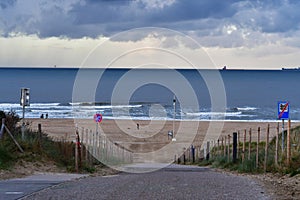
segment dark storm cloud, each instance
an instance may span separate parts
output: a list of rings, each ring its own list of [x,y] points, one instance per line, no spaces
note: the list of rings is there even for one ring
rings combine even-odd
[[[163,1],[155,0],[74,0],[67,1],[59,0],[48,1],[44,0],[36,1],[10,0],[0,0],[0,34],[4,36],[14,32],[26,34],[36,34],[41,37],[49,37],[53,36],[74,38],[87,37],[110,36],[121,31],[136,28],[148,26],[169,28],[184,32],[192,31],[202,36],[218,36],[224,33],[222,28],[229,24],[233,24],[240,29],[244,29],[269,33],[281,33],[299,30],[300,26],[300,1],[294,0],[286,1],[276,0],[253,1],[231,0],[167,0]],[[23,9],[21,4],[26,4],[27,7]]]
[[[102,26],[104,30],[103,34],[110,34],[113,32],[117,32],[134,28],[146,26],[152,26],[167,27],[171,24],[181,22],[193,20],[198,20],[208,18],[223,18],[232,17],[236,11],[232,4],[236,1],[224,1],[214,0],[200,1],[180,0],[182,1],[177,1],[170,5],[162,8],[150,7],[146,3],[139,1],[94,1],[91,3],[75,7],[72,11],[72,15],[75,16],[74,23],[79,26],[93,24],[96,26]],[[181,30],[181,27],[177,28]]]

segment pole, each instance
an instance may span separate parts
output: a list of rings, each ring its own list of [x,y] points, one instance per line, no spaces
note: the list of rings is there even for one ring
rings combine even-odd
[[[245,151],[246,137],[246,128],[244,131],[244,136],[243,140],[244,138],[243,143],[243,150],[242,153],[243,151],[242,157],[242,161],[244,164],[245,156]]]
[[[284,152],[285,147],[284,136],[284,119],[282,119],[282,155]]]
[[[270,126],[268,123],[267,129],[266,144],[265,148],[265,152],[264,167],[264,172],[268,171],[267,170],[267,166],[268,152],[269,138],[269,134]]]
[[[250,127],[249,132],[249,137],[248,150],[248,160],[250,160],[251,156],[251,148],[252,137],[251,133],[252,135],[251,131],[252,132]]]
[[[230,160],[230,135],[228,135],[228,142],[227,155],[227,162],[231,161]]]
[[[236,163],[237,159],[237,132],[234,132],[233,135],[233,163]]]
[[[275,148],[275,166],[278,167],[278,143],[279,137],[278,139],[279,135],[279,129],[280,125],[278,121],[277,126],[276,139],[275,143],[276,141]]]
[[[175,125],[176,111],[176,99],[174,94],[173,101],[173,107],[174,111],[173,116],[173,138],[175,138]]]
[[[208,161],[210,157],[210,143],[211,142],[207,141],[207,145],[206,150],[207,148],[206,155],[206,160]]]
[[[239,153],[240,139],[240,131],[238,131],[237,134],[237,154],[236,152],[237,156],[236,154],[237,160],[239,157]]]
[[[219,156],[219,155],[220,147],[219,149],[220,145],[219,142],[220,144],[220,140],[218,138],[217,143],[217,156]]]
[[[96,122],[96,134],[98,134],[98,122]]]
[[[23,154],[24,152],[24,151],[19,144],[15,139],[9,129],[5,126],[6,131],[7,131],[11,138],[19,149]]]
[[[221,153],[219,154],[222,154],[222,149],[224,152],[224,140],[222,136],[221,143]],[[225,157],[225,152],[223,153],[224,155]]]
[[[2,124],[0,130],[0,140],[1,140],[4,132],[5,126],[5,118],[2,118]]]
[[[22,140],[26,139],[25,138],[25,120],[24,122],[25,118],[25,102],[24,104],[25,100],[24,98],[23,102],[22,111],[22,125],[21,129],[22,135]]]
[[[224,152],[224,156],[226,156],[226,147],[227,149],[226,142],[226,136],[224,136],[224,150],[223,148]]]
[[[290,132],[291,122],[289,118],[288,122],[287,131],[287,165],[289,168],[290,164],[291,149],[290,142]]]
[[[258,127],[257,141],[256,148],[256,168],[258,168],[259,164],[259,150],[260,136],[260,127]]]
[[[78,149],[77,138],[77,134],[76,136],[75,151],[75,170],[78,174],[79,171],[78,160]]]
[[[39,142],[39,146],[41,149],[42,145],[42,128],[40,122],[38,125],[38,130]]]

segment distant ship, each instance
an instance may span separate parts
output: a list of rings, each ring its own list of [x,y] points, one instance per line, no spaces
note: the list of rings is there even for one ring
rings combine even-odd
[[[295,70],[299,71],[298,70],[300,71],[300,67],[296,68],[282,68],[282,70],[293,71],[297,71]]]

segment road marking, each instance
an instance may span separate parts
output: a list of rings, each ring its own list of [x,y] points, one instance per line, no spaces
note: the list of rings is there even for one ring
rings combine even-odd
[[[103,178],[110,178],[120,176],[118,174],[116,175],[111,175],[103,176]]]
[[[10,195],[16,195],[23,194],[23,192],[13,191],[9,192],[5,192],[5,194]]]

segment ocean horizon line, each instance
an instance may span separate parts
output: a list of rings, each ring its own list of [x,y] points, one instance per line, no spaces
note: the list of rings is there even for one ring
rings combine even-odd
[[[192,70],[215,71],[213,70],[220,71],[284,71],[297,70],[294,68],[281,68],[283,67],[277,68],[229,68],[223,69],[223,67],[218,68],[214,67],[202,68],[182,67],[165,68],[161,67],[110,67],[99,67],[69,66],[0,66],[0,69],[112,69],[121,70],[119,69],[128,70],[134,69],[137,70],[145,70],[143,69],[150,70],[173,70],[171,69],[178,70]]]

